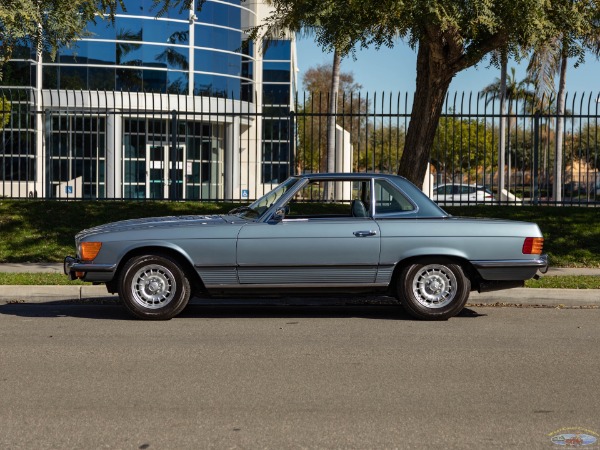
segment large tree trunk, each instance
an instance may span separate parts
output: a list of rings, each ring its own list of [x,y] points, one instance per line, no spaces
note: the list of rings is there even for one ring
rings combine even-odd
[[[437,42],[420,42],[417,57],[417,69],[416,86],[410,122],[407,132],[404,149],[400,162],[398,174],[405,177],[417,186],[422,188],[442,108],[451,81],[456,71],[450,64],[443,46]]]
[[[563,179],[562,175],[563,169],[563,145],[564,123],[565,108],[566,86],[566,75],[568,60],[568,56],[565,50],[565,43],[563,47],[560,71],[559,86],[557,97],[557,118],[556,127],[555,150],[555,165],[553,191],[554,200],[561,203],[563,199]]]

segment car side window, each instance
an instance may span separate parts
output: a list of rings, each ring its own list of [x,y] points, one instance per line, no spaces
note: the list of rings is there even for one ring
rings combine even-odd
[[[388,182],[384,180],[376,180],[375,185],[375,203],[376,205],[375,210],[376,214],[391,214],[414,211],[415,207],[401,192]]]
[[[311,182],[298,191],[288,203],[285,218],[289,220],[300,219],[366,218],[371,216],[370,210],[371,198],[370,180],[362,180],[324,181],[320,180]]]

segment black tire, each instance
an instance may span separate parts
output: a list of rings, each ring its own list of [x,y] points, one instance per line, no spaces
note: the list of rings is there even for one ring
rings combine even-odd
[[[177,261],[166,255],[144,255],[131,258],[124,266],[120,276],[118,288],[119,295],[128,311],[137,318],[151,320],[168,320],[176,316],[184,309],[188,302],[191,294],[190,284],[184,272],[178,265]]]
[[[414,317],[426,320],[445,320],[458,314],[464,307],[468,299],[471,288],[470,280],[464,275],[464,271],[460,265],[448,262],[419,262],[405,267],[401,272],[398,281],[398,296],[405,310]]]

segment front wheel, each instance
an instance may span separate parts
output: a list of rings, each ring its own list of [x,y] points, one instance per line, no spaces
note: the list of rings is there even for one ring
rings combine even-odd
[[[127,262],[122,270],[119,285],[119,294],[127,310],[137,318],[155,320],[168,320],[174,317],[182,311],[189,301],[191,290],[189,281],[175,260],[165,255],[146,255],[134,257]]]
[[[427,320],[445,320],[456,315],[464,308],[470,293],[470,281],[465,275],[460,265],[449,263],[416,263],[403,268],[398,281],[398,292],[400,300],[405,310],[414,317]]]

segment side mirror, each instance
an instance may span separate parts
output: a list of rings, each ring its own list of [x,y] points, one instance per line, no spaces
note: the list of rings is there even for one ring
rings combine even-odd
[[[272,217],[272,220],[277,222],[281,222],[289,211],[289,208],[286,204],[286,206],[278,208],[276,210]]]

